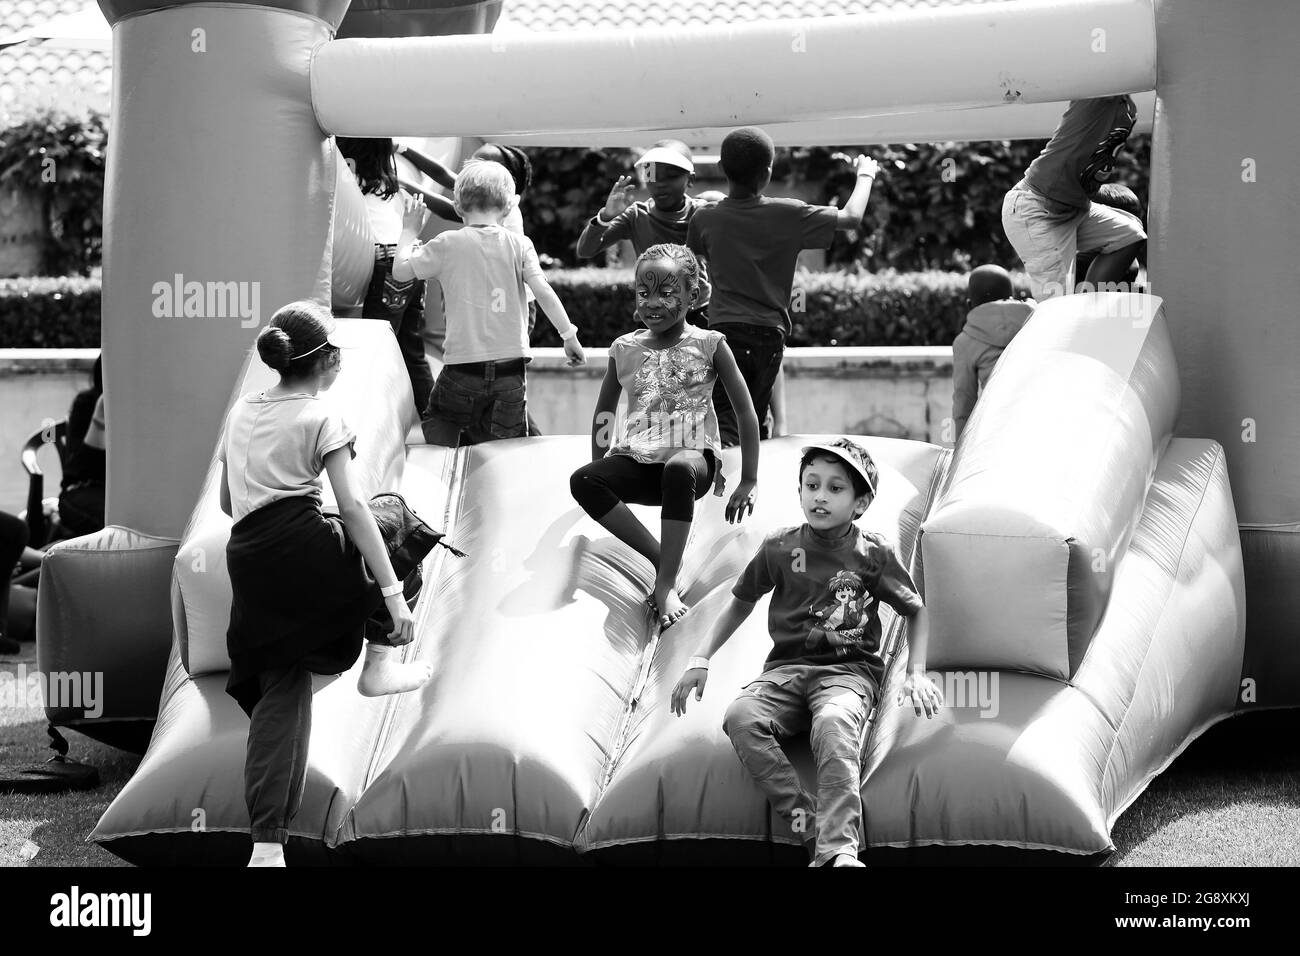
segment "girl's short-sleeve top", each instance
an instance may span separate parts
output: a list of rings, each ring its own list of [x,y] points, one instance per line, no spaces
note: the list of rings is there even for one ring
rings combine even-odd
[[[356,435],[341,416],[326,400],[304,393],[269,397],[263,392],[245,394],[233,404],[224,426],[217,455],[226,464],[233,520],[237,520],[280,498],[305,495],[321,503],[324,459],[330,451],[346,446],[354,458]]]

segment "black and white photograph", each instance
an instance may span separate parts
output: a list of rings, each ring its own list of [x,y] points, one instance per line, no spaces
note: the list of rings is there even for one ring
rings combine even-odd
[[[253,893],[269,927],[324,894],[375,897],[369,868],[402,868],[452,906],[488,869],[523,892],[650,887],[692,897],[723,869],[740,905],[799,885],[807,868],[864,868],[842,893],[869,893],[879,917],[986,912],[989,928],[1117,937],[1170,928],[1240,943],[1243,930],[1284,926],[1283,869],[1300,862],[1300,3],[1270,0],[0,0],[0,884],[15,931],[194,940],[184,892],[210,894],[218,934],[255,928],[237,909]],[[822,906],[787,907],[790,928],[829,928]],[[290,924],[330,940],[325,914]]]

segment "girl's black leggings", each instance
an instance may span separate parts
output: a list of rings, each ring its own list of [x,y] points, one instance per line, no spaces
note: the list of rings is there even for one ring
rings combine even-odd
[[[574,472],[570,481],[571,493],[582,509],[599,521],[619,503],[662,506],[662,519],[691,522],[694,511],[694,503],[705,495],[713,484],[716,462],[712,451],[683,450],[664,463],[641,463],[627,455],[615,454],[586,465]]]

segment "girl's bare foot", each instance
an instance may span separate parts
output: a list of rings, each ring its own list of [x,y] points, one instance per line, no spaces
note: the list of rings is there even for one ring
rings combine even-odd
[[[358,690],[363,696],[374,697],[413,691],[424,685],[432,676],[431,666],[424,662],[403,662],[399,660],[399,648],[367,642],[365,662],[358,683]]]
[[[660,628],[665,630],[673,625],[687,613],[688,608],[673,587],[664,592],[656,592],[653,599],[658,609]]]
[[[255,842],[253,851],[247,867],[286,867],[283,844],[273,842]]]

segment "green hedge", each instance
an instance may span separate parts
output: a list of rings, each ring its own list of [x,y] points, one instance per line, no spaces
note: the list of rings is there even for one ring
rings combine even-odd
[[[933,271],[914,273],[802,273],[796,277],[791,346],[913,346],[950,344],[964,322],[965,275]],[[95,348],[100,346],[100,282],[98,278],[65,277],[0,280],[0,347]],[[634,327],[631,271],[591,267],[547,273],[571,317],[581,327],[583,345],[600,348]],[[539,316],[532,343],[539,346],[558,346],[561,342],[546,318]],[[1028,291],[1023,275],[1015,276],[1019,291]]]
[[[849,272],[799,273],[792,303],[793,332],[787,344],[792,347],[823,346],[906,346],[949,345],[965,321],[965,274],[931,271],[912,273],[883,273]],[[589,268],[551,272],[547,275],[574,322],[580,326],[584,345],[603,346],[635,327],[630,270]],[[561,342],[549,323],[540,315],[533,337],[535,345],[558,346]],[[1013,276],[1019,293],[1027,295],[1029,287],[1023,273]]]
[[[75,276],[0,279],[0,348],[100,348],[101,279]]]

